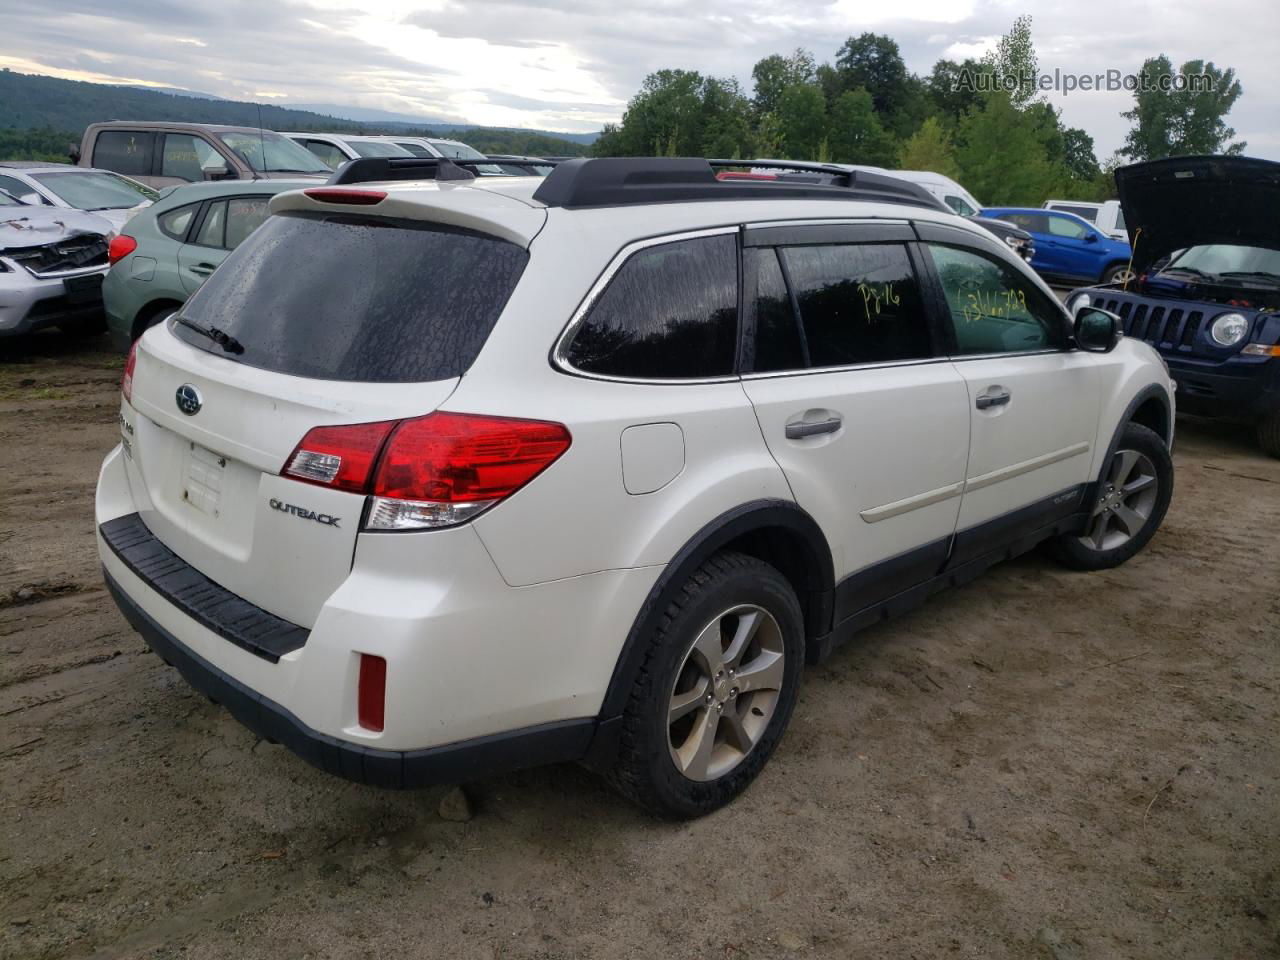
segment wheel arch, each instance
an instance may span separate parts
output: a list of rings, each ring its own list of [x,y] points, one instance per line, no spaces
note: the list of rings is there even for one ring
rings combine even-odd
[[[621,715],[645,655],[645,640],[689,577],[713,554],[727,549],[750,555],[775,566],[795,588],[804,615],[806,651],[831,629],[834,589],[834,565],[829,544],[816,521],[793,501],[771,499],[744,504],[727,511],[705,525],[675,554],[649,592],[623,644],[599,712],[597,730],[585,762],[596,770],[607,767],[616,751]]]
[[[149,327],[156,316],[168,310],[178,309],[183,305],[184,301],[166,297],[160,297],[150,301],[138,310],[131,325],[130,331],[131,341],[136,341]]]
[[[1106,452],[1096,463],[1095,481],[1099,478],[1115,451],[1125,427],[1131,422],[1147,427],[1157,433],[1167,446],[1171,446],[1173,431],[1173,412],[1167,391],[1158,384],[1149,384],[1142,388],[1132,397],[1114,428]]]

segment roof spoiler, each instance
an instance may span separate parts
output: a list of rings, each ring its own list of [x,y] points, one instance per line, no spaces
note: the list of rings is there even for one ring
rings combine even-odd
[[[476,173],[471,168],[488,165],[496,165],[500,162],[489,159],[420,158],[414,157],[372,157],[352,159],[340,165],[326,182],[330,185],[346,185],[371,182],[436,180],[441,181],[468,181],[476,178]]]
[[[952,212],[919,185],[896,177],[845,168],[837,165],[796,161],[734,160],[690,158],[580,158],[562,162],[543,181],[532,198],[548,206],[565,208],[732,199],[841,199],[897,203],[946,212]],[[717,179],[716,168],[747,168],[822,174],[825,183],[777,180]]]

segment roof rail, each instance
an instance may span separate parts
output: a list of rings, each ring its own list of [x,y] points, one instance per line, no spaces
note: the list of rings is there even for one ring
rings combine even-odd
[[[340,165],[326,182],[330,185],[345,185],[369,182],[426,180],[455,181],[475,179],[476,173],[470,168],[491,165],[499,165],[500,161],[489,159],[420,158],[416,157],[370,157],[352,159]],[[539,161],[553,165],[553,161]]]
[[[711,160],[696,158],[579,158],[560,163],[541,183],[532,198],[548,206],[570,208],[716,200],[771,199],[834,199],[897,203],[947,212],[952,212],[917,184],[890,176],[849,169],[839,165],[785,161],[735,160]],[[827,182],[774,180],[716,179],[716,167],[760,168],[818,173],[830,178]]]

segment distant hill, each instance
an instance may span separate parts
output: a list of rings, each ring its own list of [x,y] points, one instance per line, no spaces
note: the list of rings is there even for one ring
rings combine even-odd
[[[317,105],[321,111],[222,99],[193,91],[179,92],[114,84],[99,84],[21,73],[0,69],[0,128],[66,132],[76,142],[90,123],[113,119],[198,122],[250,126],[278,130],[335,130],[378,132],[429,131],[453,137],[485,150],[480,141],[489,142],[489,152],[539,152],[547,154],[579,154],[598,134],[566,134],[517,128],[482,128],[455,122],[436,122],[388,112],[386,117],[370,116],[369,121],[359,121],[332,111],[359,112],[364,108]]]
[[[479,129],[536,135],[561,139],[584,145],[594,143],[600,136],[599,132],[583,133],[572,133],[522,128],[478,127],[474,124],[459,121],[438,119],[356,106],[335,104],[291,103],[290,107],[355,121],[384,129],[398,130],[427,127],[442,134],[463,130]]]

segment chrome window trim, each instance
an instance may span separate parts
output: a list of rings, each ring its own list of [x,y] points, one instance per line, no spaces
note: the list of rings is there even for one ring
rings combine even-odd
[[[736,236],[742,227],[738,224],[658,235],[631,242],[622,248],[611,260],[572,315],[553,347],[551,358],[552,366],[560,372],[582,378],[608,382],[666,386],[729,383],[739,382],[737,374],[699,378],[647,378],[616,376],[585,371],[575,367],[567,358],[567,349],[578,329],[616,274],[633,255],[648,248],[687,240],[718,236]]]
[[[786,370],[745,373],[740,376],[743,381],[809,375],[850,372],[865,370],[925,365],[946,362],[956,363],[972,360],[994,359],[1075,353],[1074,349],[1053,349],[966,355],[942,355],[933,357],[821,367],[802,368]]]

